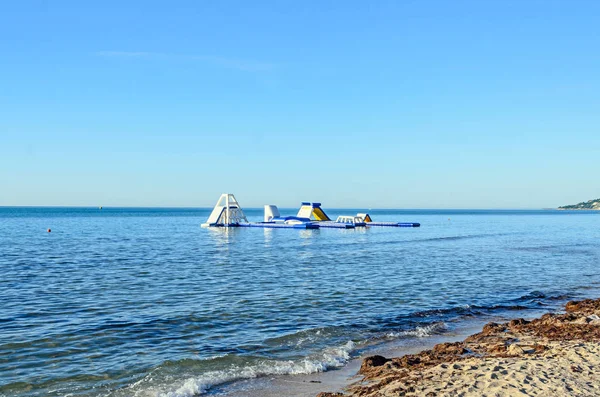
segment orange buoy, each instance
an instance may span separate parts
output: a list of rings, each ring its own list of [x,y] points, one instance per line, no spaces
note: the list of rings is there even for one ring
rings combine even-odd
[[[49,229],[48,227],[47,232],[50,233],[51,231],[50,227]]]

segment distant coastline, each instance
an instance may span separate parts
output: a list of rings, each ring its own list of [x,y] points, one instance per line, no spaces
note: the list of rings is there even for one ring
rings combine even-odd
[[[558,207],[559,210],[600,210],[600,197],[599,199],[591,200],[585,202],[581,202],[577,204]]]

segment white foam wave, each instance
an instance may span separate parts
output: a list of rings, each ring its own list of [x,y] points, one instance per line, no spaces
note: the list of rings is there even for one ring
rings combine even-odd
[[[192,397],[205,393],[213,386],[241,379],[246,379],[272,375],[284,375],[307,374],[323,372],[329,369],[341,367],[347,363],[355,346],[354,342],[350,341],[339,347],[326,349],[320,354],[308,357],[300,361],[265,360],[246,366],[233,366],[225,370],[211,371],[196,377],[191,377],[179,382],[175,389],[168,391],[164,390],[151,392],[145,391],[144,395],[150,395],[160,397]]]
[[[438,323],[433,323],[426,326],[419,326],[413,329],[404,331],[396,332],[390,332],[385,336],[389,338],[394,338],[410,336],[420,338],[428,337],[432,335],[437,334],[446,330],[448,326],[443,322],[436,322]]]

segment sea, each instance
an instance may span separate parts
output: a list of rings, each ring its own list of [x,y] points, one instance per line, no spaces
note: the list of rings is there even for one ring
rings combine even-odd
[[[600,296],[600,212],[539,210],[368,210],[375,221],[420,222],[421,228],[374,228],[308,230],[244,228],[201,228],[211,209],[204,208],[66,208],[0,207],[0,396],[148,396],[185,397],[226,393],[239,382],[273,376],[288,377],[341,369],[352,359],[384,345],[445,334],[468,321],[557,310],[568,300]],[[330,216],[357,214],[365,209],[328,210]],[[245,209],[249,220],[261,221],[262,209]],[[295,214],[291,208],[281,214]]]

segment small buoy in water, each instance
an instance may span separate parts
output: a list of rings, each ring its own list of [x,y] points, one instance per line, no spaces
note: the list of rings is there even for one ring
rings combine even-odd
[[[102,206],[100,206],[99,209],[102,210]]]
[[[50,233],[51,231],[50,227],[49,229],[48,227],[47,232]]]

